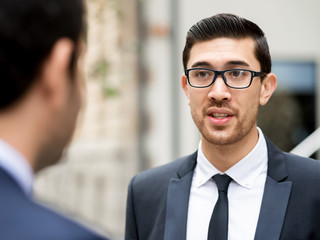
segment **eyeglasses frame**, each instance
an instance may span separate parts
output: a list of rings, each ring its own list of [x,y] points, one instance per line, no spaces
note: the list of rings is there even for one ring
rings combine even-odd
[[[187,80],[190,86],[196,88],[206,88],[210,86],[214,83],[217,78],[217,76],[222,76],[222,78],[224,82],[229,88],[238,89],[245,89],[250,87],[252,83],[254,77],[261,77],[262,80],[267,74],[266,72],[258,72],[246,69],[229,69],[221,71],[205,68],[191,68],[185,70],[185,74],[187,78]],[[231,71],[234,70],[247,71],[251,73],[251,79],[249,85],[245,87],[233,87],[228,84],[226,79],[224,75],[225,72]],[[214,72],[214,77],[212,81],[209,85],[205,86],[195,86],[190,83],[189,76],[189,72],[193,70],[207,70],[213,72]]]

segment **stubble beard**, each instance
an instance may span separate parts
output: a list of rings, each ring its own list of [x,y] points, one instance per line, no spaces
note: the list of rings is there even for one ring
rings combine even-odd
[[[232,116],[238,118],[236,125],[232,127],[220,126],[215,126],[211,127],[206,125],[204,121],[206,115],[205,111],[200,112],[200,114],[191,107],[191,111],[192,117],[195,123],[203,138],[208,142],[214,145],[222,146],[231,145],[236,143],[240,141],[248,135],[252,128],[256,126],[256,122],[258,113],[258,106],[252,106],[248,110],[247,114],[243,114],[249,117],[240,117],[237,110],[227,107],[227,109],[232,109],[232,112],[236,114]]]

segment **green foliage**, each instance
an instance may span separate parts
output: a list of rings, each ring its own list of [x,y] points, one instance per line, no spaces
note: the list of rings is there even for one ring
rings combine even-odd
[[[104,97],[114,97],[119,95],[119,91],[115,88],[111,86],[110,82],[108,81],[108,77],[110,70],[110,63],[106,60],[105,59],[98,62],[92,72],[92,76],[93,78],[98,80],[101,84],[102,89]]]

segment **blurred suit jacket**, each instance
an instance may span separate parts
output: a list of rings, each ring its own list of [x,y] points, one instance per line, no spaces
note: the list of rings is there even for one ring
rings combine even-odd
[[[268,153],[268,171],[261,208],[255,235],[255,240],[320,240],[320,163],[317,161],[282,152],[267,139]],[[186,231],[189,196],[193,173],[196,164],[197,152],[163,166],[148,170],[139,174],[132,179],[128,188],[127,211],[125,240],[186,240]]]
[[[0,168],[0,239],[3,240],[101,240],[106,239],[93,233],[89,230],[53,211],[37,203],[30,197],[26,195],[26,194],[16,182],[4,169]]]

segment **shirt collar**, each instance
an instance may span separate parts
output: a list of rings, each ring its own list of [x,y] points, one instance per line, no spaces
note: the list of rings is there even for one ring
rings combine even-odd
[[[246,188],[250,189],[257,178],[261,172],[267,168],[267,163],[268,159],[267,154],[267,148],[266,141],[262,132],[260,128],[256,128],[258,129],[259,137],[258,141],[256,145],[251,152],[237,163],[225,172],[227,174],[236,182],[240,185]],[[195,169],[196,181],[194,186],[199,187],[206,183],[214,175],[221,172],[214,167],[206,158],[203,153],[201,147],[201,141],[200,141],[198,150],[197,165]]]
[[[27,195],[29,195],[32,193],[33,177],[33,173],[31,168],[26,159],[15,149],[7,143],[4,141],[0,139],[0,167],[2,167],[18,184]]]
[[[217,174],[221,172],[214,167],[207,159],[204,155],[202,151],[202,144],[201,139],[199,145],[198,149],[197,164],[195,168],[194,173],[195,186],[198,187],[202,186],[204,184],[212,178],[212,176],[216,175]]]

